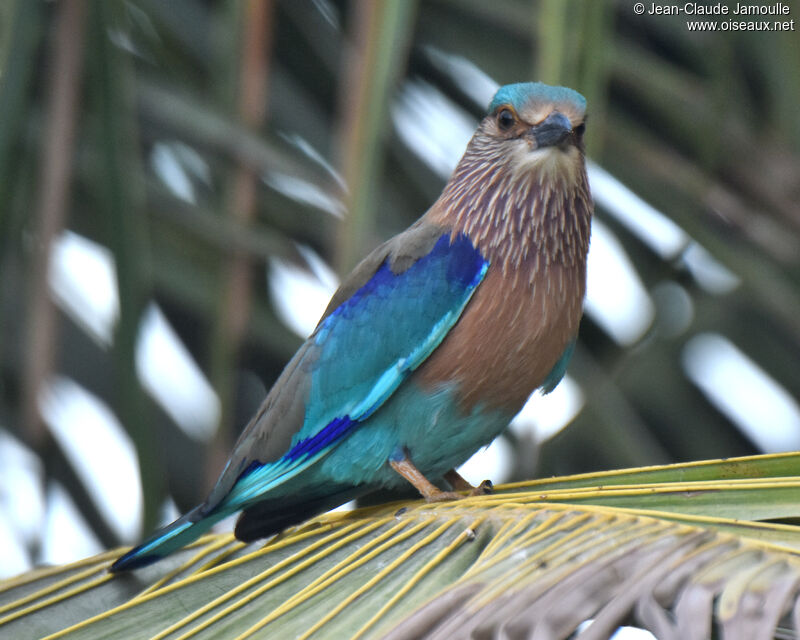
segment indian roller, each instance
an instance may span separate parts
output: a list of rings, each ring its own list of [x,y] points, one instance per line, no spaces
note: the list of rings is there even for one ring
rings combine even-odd
[[[194,540],[222,518],[241,511],[234,533],[243,542],[265,537],[377,488],[395,488],[409,481],[428,502],[461,497],[432,483],[444,479],[453,491],[473,489],[453,470],[503,431],[534,390],[551,391],[562,378],[571,355],[582,312],[592,209],[584,157],[585,100],[576,90],[537,83],[510,84],[499,89],[438,200],[411,227],[375,249],[348,276],[332,298],[317,327],[292,358],[239,439],[217,483],[204,502],[118,559],[110,569],[120,571],[146,566]]]

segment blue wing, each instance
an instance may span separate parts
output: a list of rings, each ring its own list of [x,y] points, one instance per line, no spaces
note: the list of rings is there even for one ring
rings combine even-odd
[[[416,226],[378,250],[365,260],[334,297],[327,314],[284,371],[234,449],[234,454],[207,501],[121,557],[112,567],[113,572],[145,566],[186,545],[225,516],[260,502],[266,495],[324,457],[343,438],[377,410],[401,384],[432,353],[455,324],[490,266],[464,234],[452,237],[449,231]]]
[[[452,238],[448,232],[441,235],[431,249],[402,272],[395,273],[388,257],[367,281],[323,320],[309,340],[311,344],[306,356],[311,362],[311,381],[303,424],[292,440],[290,449],[277,461],[262,465],[250,465],[223,501],[231,507],[242,508],[277,485],[281,484],[321,458],[345,435],[364,421],[385,402],[409,374],[425,361],[455,324],[488,269],[488,264],[464,234]]]

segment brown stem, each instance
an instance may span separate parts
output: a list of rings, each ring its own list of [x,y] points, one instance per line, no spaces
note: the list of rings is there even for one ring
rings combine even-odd
[[[42,387],[54,368],[56,341],[56,313],[49,293],[48,278],[53,242],[65,226],[69,197],[71,171],[82,65],[82,52],[86,9],[85,0],[64,0],[57,5],[55,40],[49,56],[48,102],[44,143],[41,154],[40,199],[37,205],[37,231],[33,259],[28,313],[29,327],[26,339],[26,357],[23,384],[23,424],[28,442],[37,448],[42,446],[47,437],[38,408],[38,397]]]
[[[251,299],[252,261],[246,251],[234,250],[224,268],[223,285],[214,352],[215,383],[222,402],[222,419],[218,435],[212,444],[207,476],[210,486],[223,466],[229,447],[229,435],[233,413],[234,377],[237,355],[246,334],[250,315]],[[265,120],[269,69],[269,54],[271,43],[274,4],[268,0],[247,2],[244,7],[242,48],[239,81],[238,113],[242,123],[252,131],[260,127]],[[234,174],[230,199],[230,217],[244,227],[250,226],[255,218],[258,177],[253,168],[243,163],[237,167]]]

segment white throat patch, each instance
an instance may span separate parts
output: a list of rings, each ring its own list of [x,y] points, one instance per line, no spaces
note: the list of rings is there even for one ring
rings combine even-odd
[[[556,178],[560,181],[576,179],[582,165],[580,153],[576,147],[570,146],[566,148],[548,147],[531,150],[526,142],[521,141],[515,147],[511,155],[511,163],[515,177],[521,177],[525,174],[537,173],[542,181]]]

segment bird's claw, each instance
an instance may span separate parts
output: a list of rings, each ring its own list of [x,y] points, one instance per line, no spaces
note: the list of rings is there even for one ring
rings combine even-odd
[[[424,497],[428,503],[441,502],[463,499],[465,496],[461,493],[450,491],[439,491]],[[469,490],[466,497],[478,496],[491,494],[493,491],[493,485],[491,481],[487,479],[482,482],[477,486]]]
[[[475,487],[469,492],[468,496],[474,496],[489,495],[493,493],[493,483],[487,479],[482,481],[479,485]]]

